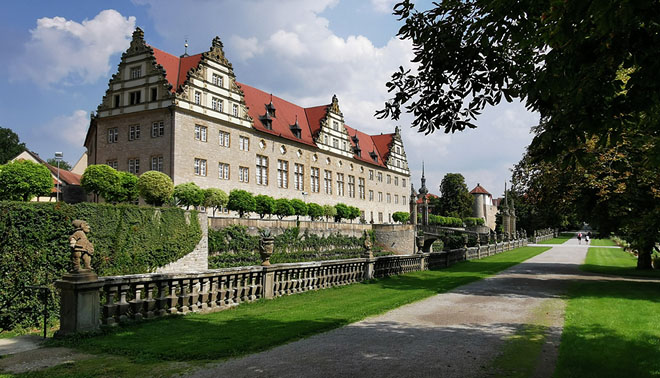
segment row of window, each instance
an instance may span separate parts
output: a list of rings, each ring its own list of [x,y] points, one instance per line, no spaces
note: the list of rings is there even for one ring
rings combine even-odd
[[[127,160],[128,172],[138,175],[140,172],[140,158],[131,158]],[[150,160],[151,165],[150,170],[162,172],[163,170],[163,156],[152,156]],[[115,169],[118,169],[118,160],[109,160],[105,163],[109,166]]]
[[[392,178],[394,179],[394,185],[397,186],[399,185],[399,177],[397,176],[391,177],[393,176],[388,174],[386,176],[386,183],[388,184],[392,184]],[[377,172],[376,177],[377,181],[379,182],[383,182],[383,173],[381,172]],[[369,170],[369,180],[373,181],[374,179],[374,172],[373,170]],[[401,181],[401,185],[406,188],[406,179],[402,177]]]
[[[221,112],[225,112],[224,107],[224,100],[217,97],[212,97],[211,105],[212,109]],[[194,104],[202,106],[202,91],[194,91]],[[234,103],[231,108],[232,112],[230,113],[235,117],[239,117],[239,105]]]
[[[129,100],[129,105],[134,105],[142,103],[142,90],[136,90],[134,91],[128,92]],[[156,87],[152,87],[150,90],[150,101],[158,101],[158,91]],[[113,107],[118,109],[121,105],[121,94],[114,94]]]
[[[152,122],[151,133],[152,138],[162,137],[164,134],[164,121],[156,121]],[[140,139],[141,135],[141,125],[137,124],[133,125],[129,125],[128,136],[128,140],[131,141]],[[107,129],[107,143],[117,143],[119,139],[119,132],[117,127]]]

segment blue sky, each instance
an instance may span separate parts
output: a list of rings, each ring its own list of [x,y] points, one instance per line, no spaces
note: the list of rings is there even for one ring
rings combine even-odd
[[[410,44],[395,37],[400,25],[391,14],[392,0],[217,0],[178,1],[174,0],[93,1],[29,1],[7,3],[0,18],[0,82],[4,90],[0,94],[0,126],[11,128],[29,148],[44,158],[52,157],[55,151],[63,151],[67,161],[74,164],[84,151],[82,144],[89,121],[89,114],[96,109],[135,27],[141,27],[149,44],[176,55],[183,54],[184,39],[188,39],[189,53],[194,54],[208,49],[214,36],[220,37],[239,80],[303,106],[312,106],[329,103],[333,94],[337,94],[347,124],[369,133],[392,132],[396,124],[401,126],[413,182],[418,189],[422,160],[426,165],[427,185],[436,194],[442,177],[449,172],[462,172],[470,189],[479,182],[495,196],[501,195],[511,167],[519,161],[531,139],[530,128],[538,122],[538,117],[527,112],[521,104],[505,104],[486,110],[479,120],[477,129],[451,135],[441,133],[425,136],[410,128],[410,117],[404,117],[398,122],[374,119],[373,115],[388,97],[384,83],[399,65],[412,67],[409,61],[412,56]],[[429,6],[430,2],[419,2],[422,7]]]

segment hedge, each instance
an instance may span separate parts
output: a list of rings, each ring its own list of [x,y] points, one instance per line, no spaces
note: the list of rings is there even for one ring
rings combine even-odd
[[[37,326],[41,320],[42,303],[35,294],[23,289],[24,285],[43,285],[48,274],[48,284],[54,291],[53,282],[71,268],[68,238],[74,231],[71,220],[82,219],[90,224],[91,231],[88,236],[95,248],[92,265],[98,276],[146,273],[176,260],[192,251],[201,238],[201,229],[195,212],[191,212],[188,222],[184,210],[177,208],[160,209],[130,205],[119,205],[84,203],[72,205],[61,203],[40,203],[0,202],[0,293],[0,329]],[[53,294],[48,318],[58,318],[58,296]]]
[[[467,227],[470,227],[478,225],[484,225],[485,223],[484,219],[483,218],[467,217],[469,218],[464,218],[463,221]]]

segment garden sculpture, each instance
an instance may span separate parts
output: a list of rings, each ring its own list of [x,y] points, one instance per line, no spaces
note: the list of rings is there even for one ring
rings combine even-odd
[[[94,252],[94,247],[85,234],[90,232],[90,228],[87,222],[82,220],[74,220],[72,223],[76,230],[69,238],[69,243],[72,249],[72,256],[73,268],[72,273],[78,273],[90,271],[92,270],[91,265],[91,258]],[[84,268],[81,268],[81,257],[84,264]]]

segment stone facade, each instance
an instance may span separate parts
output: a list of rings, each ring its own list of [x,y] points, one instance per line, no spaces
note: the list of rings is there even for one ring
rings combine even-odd
[[[415,246],[415,235],[416,226],[411,224],[405,224],[401,225],[374,225],[373,228],[374,234],[376,241],[376,245],[381,247],[383,250],[395,253],[397,255],[406,255],[413,254]]]
[[[476,187],[470,192],[474,198],[472,210],[472,216],[476,218],[480,218],[484,219],[485,225],[491,230],[495,230],[496,224],[496,216],[498,212],[498,207],[494,205],[492,195],[487,191],[478,183]]]
[[[110,80],[109,87],[91,123],[85,142],[89,164],[108,164],[118,169],[140,174],[148,170],[159,170],[171,176],[175,185],[191,181],[203,188],[220,188],[228,193],[234,188],[279,198],[297,199],[322,205],[342,203],[359,208],[366,222],[391,223],[394,211],[407,211],[410,176],[402,139],[398,128],[391,134],[367,135],[346,125],[336,95],[329,104],[311,108],[303,108],[277,97],[236,81],[232,66],[225,57],[219,38],[214,39],[208,52],[196,55],[176,57],[147,45],[144,41],[142,31],[137,28],[129,48],[123,55],[116,74]]]

